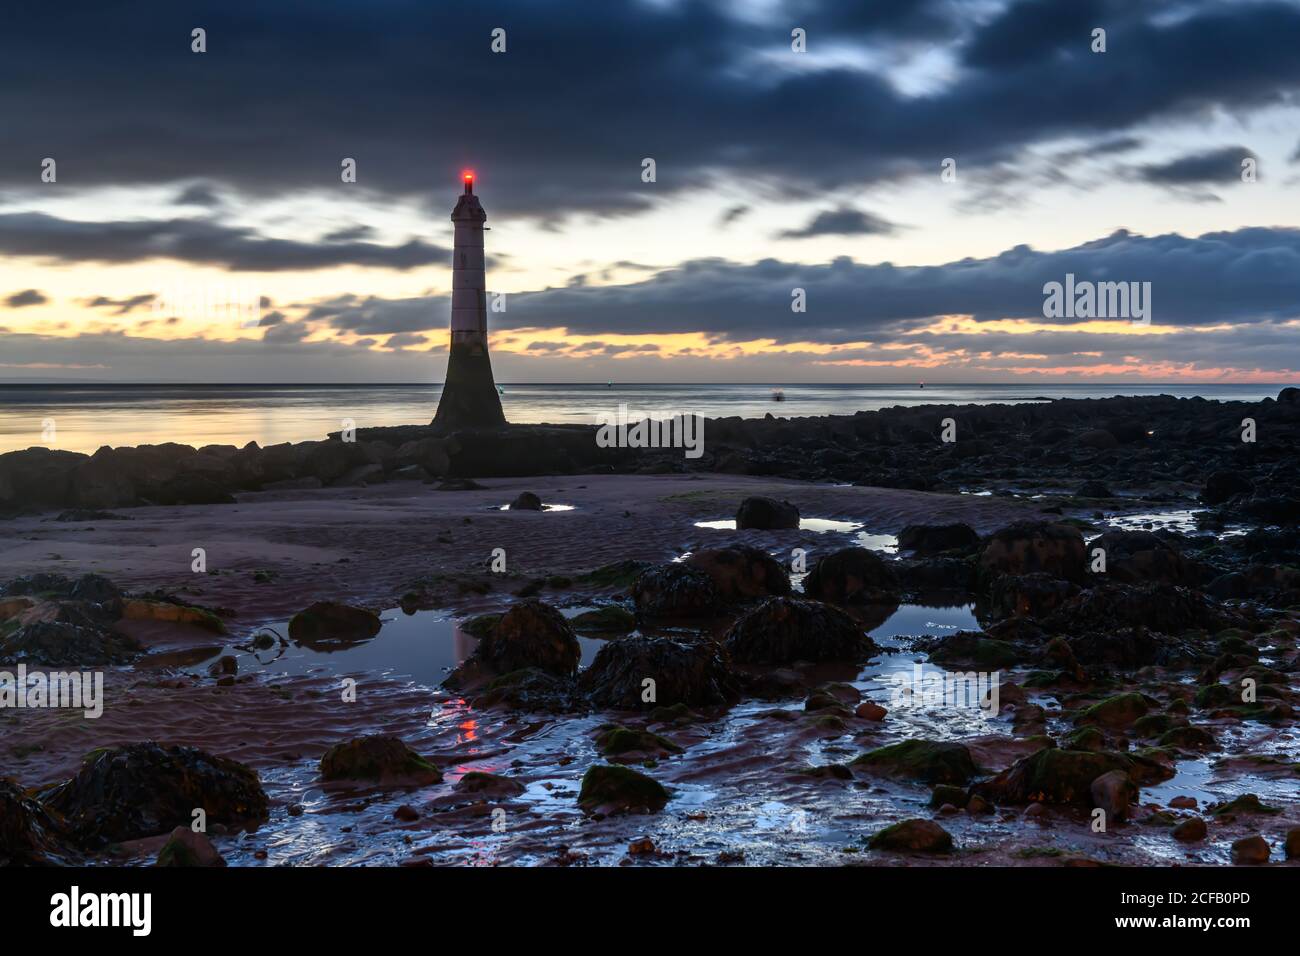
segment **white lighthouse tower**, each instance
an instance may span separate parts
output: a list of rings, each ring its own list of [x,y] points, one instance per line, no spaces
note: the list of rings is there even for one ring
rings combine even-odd
[[[465,172],[464,189],[451,215],[454,227],[453,274],[449,356],[444,386],[433,425],[443,429],[498,428],[506,424],[492,371],[488,349],[484,241],[484,226],[486,215],[473,191],[473,172]]]

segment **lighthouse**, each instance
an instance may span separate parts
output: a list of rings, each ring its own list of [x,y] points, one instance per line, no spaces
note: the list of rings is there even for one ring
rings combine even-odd
[[[484,246],[485,213],[473,191],[473,172],[463,173],[464,190],[451,214],[454,230],[453,271],[449,355],[444,386],[433,425],[441,429],[499,428],[506,424],[493,376],[488,348]]]

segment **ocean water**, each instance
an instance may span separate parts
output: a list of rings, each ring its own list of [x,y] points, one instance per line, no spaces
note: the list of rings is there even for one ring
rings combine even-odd
[[[430,422],[436,410],[441,385],[79,385],[0,385],[0,453],[36,445],[89,453],[100,447],[179,442],[193,445],[258,443],[263,445],[323,438],[349,421],[359,428]],[[521,423],[595,423],[599,414],[617,415],[620,403],[635,417],[691,413],[711,417],[761,417],[769,413],[781,417],[844,414],[903,405],[1015,403],[1052,399],[1164,394],[1227,401],[1254,401],[1275,396],[1284,385],[981,384],[946,385],[676,384],[502,384],[502,403],[509,421]]]

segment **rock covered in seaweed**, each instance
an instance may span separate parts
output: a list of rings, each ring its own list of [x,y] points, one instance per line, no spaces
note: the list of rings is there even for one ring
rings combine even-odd
[[[606,643],[580,677],[579,686],[596,706],[632,710],[676,705],[699,706],[728,705],[740,698],[739,686],[721,649],[712,640],[682,641],[658,637],[634,636]]]
[[[92,751],[72,778],[41,793],[41,801],[64,817],[71,833],[83,844],[92,846],[156,835],[193,822],[193,810],[202,809],[209,824],[239,825],[265,819],[269,804],[256,772],[243,764],[188,746],[164,746],[152,741]]]
[[[771,598],[742,615],[731,627],[724,638],[725,647],[733,660],[748,664],[785,664],[797,662],[840,661],[854,662],[865,660],[880,649],[864,632],[859,623],[838,608],[820,602],[787,598]]]
[[[333,746],[321,757],[319,768],[322,779],[329,781],[367,781],[387,785],[421,785],[437,783],[442,779],[441,771],[398,738],[386,735],[371,735],[350,740]]]
[[[897,576],[889,564],[873,551],[859,547],[849,547],[818,559],[805,577],[804,590],[809,597],[836,603],[889,603],[897,600],[899,587]]]

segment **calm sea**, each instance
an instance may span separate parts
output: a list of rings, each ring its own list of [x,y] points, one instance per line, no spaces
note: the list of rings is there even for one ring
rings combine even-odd
[[[0,385],[0,452],[40,445],[88,453],[103,445],[124,446],[172,441],[193,445],[263,443],[321,439],[350,419],[358,428],[430,422],[442,387],[435,385],[324,385],[210,386]],[[1164,394],[1222,400],[1256,401],[1276,395],[1283,385],[929,385],[782,385],[783,402],[774,401],[773,386],[736,384],[678,385],[504,384],[502,400],[508,420],[521,423],[595,423],[598,413],[616,414],[620,402],[634,415],[694,413],[710,417],[733,416],[751,417],[844,414],[901,405],[940,403],[1015,403],[1047,399]]]

